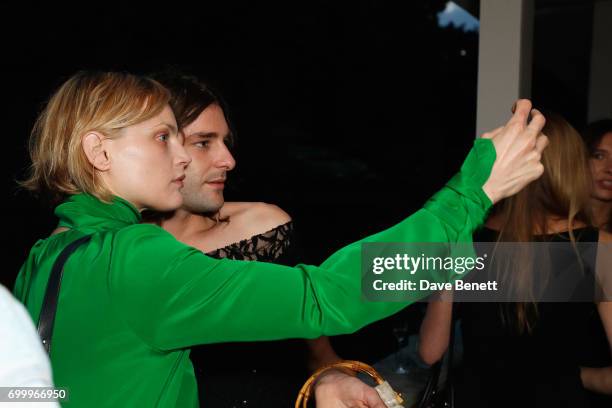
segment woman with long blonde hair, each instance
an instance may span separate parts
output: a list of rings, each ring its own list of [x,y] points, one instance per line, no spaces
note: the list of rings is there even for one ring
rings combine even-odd
[[[537,302],[531,289],[541,281],[551,282],[551,276],[533,266],[534,253],[513,257],[510,262],[513,266],[501,278],[515,297],[514,303],[452,303],[453,292],[444,293],[444,301],[430,301],[421,329],[419,352],[425,362],[432,364],[441,358],[449,344],[452,315],[460,319],[464,351],[462,375],[456,375],[456,406],[492,406],[551,407],[562,406],[569,401],[571,406],[588,406],[588,390],[603,394],[612,394],[612,367],[580,367],[589,329],[587,323],[593,314],[598,314],[607,334],[608,346],[612,351],[612,303],[551,303]],[[474,241],[527,243],[538,241],[571,243],[567,251],[580,251],[575,244],[579,242],[601,243],[600,251],[609,251],[612,235],[591,226],[590,196],[591,184],[587,150],[578,132],[558,114],[547,114],[547,122],[543,130],[549,139],[549,145],[542,155],[544,175],[517,194],[499,202],[483,228],[474,234]],[[553,259],[552,268],[571,267],[576,274],[584,273],[581,258],[576,257],[573,265],[560,265]],[[600,260],[608,255],[602,252],[596,257]],[[609,365],[609,357],[603,363]]]

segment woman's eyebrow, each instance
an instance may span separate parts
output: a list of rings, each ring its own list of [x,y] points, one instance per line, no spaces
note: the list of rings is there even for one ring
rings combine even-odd
[[[175,134],[179,132],[178,131],[175,125],[168,123],[162,122],[152,127],[152,129],[153,129],[164,126],[168,128],[169,129],[171,133]]]

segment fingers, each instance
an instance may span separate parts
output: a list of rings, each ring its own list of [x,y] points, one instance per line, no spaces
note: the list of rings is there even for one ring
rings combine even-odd
[[[539,162],[529,165],[529,168],[525,174],[524,174],[522,182],[518,186],[516,192],[520,191],[527,185],[541,177],[545,170],[543,164]]]
[[[528,131],[532,134],[536,135],[541,132],[546,122],[544,115],[540,111],[536,109],[531,109],[531,120],[527,126]]]
[[[375,389],[371,387],[369,387],[369,388],[365,394],[365,402],[367,407],[370,408],[386,408],[385,404],[380,397]]]
[[[536,172],[534,180],[539,178],[544,173],[545,169],[543,164],[542,163],[538,163],[538,164],[535,171]]]
[[[512,118],[508,121],[508,125],[515,124],[519,124],[524,125],[527,123],[528,117],[532,107],[531,101],[527,99],[520,99],[515,103],[515,107]]]
[[[502,131],[503,127],[504,126],[500,126],[500,127],[485,133],[480,137],[486,139],[491,139],[497,135],[498,133]]]
[[[543,151],[549,143],[549,140],[547,136],[543,134],[541,134],[537,137],[536,142],[535,150],[539,153],[542,154]]]

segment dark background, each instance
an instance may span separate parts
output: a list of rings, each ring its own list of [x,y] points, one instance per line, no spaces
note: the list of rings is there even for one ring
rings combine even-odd
[[[5,206],[7,262],[0,281],[11,288],[21,263],[35,240],[48,235],[55,225],[52,209],[17,188],[14,180],[24,178],[28,163],[26,144],[31,125],[48,96],[66,79],[79,69],[126,70],[144,74],[171,64],[182,66],[213,84],[225,96],[238,134],[235,154],[238,166],[230,175],[226,199],[277,203],[294,217],[306,263],[319,263],[336,248],[398,222],[421,206],[458,169],[475,136],[478,34],[453,27],[439,28],[436,15],[445,8],[445,1],[414,0],[400,4],[376,1],[332,2],[289,2],[263,5],[244,2],[203,2],[188,6],[176,2],[144,7],[98,3],[88,8],[55,7],[13,10],[2,5],[3,95],[4,156],[9,168],[3,172],[8,199]],[[579,128],[585,123],[592,12],[589,0],[567,6],[560,1],[538,7],[535,25],[533,95],[536,105],[561,111]]]

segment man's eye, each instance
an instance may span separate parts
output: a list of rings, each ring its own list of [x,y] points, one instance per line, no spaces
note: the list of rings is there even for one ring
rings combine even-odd
[[[199,141],[201,142],[197,142],[194,144],[196,147],[203,148],[207,148],[209,145],[209,141]]]

